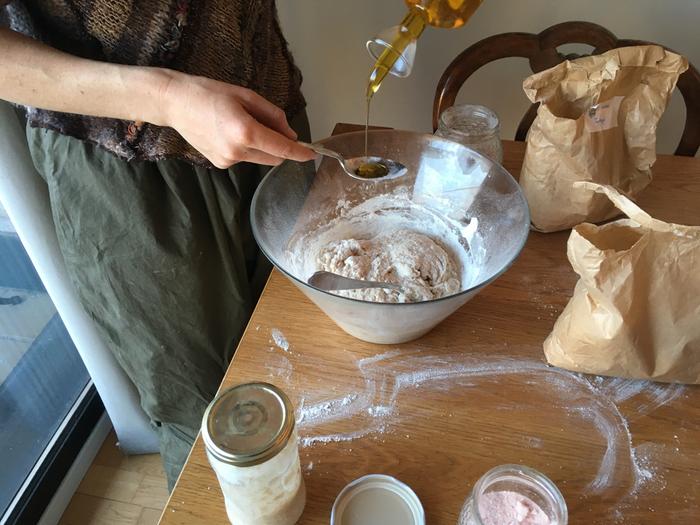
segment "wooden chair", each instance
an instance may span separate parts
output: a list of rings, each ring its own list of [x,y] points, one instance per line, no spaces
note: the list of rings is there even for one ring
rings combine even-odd
[[[613,33],[601,26],[590,22],[573,21],[554,25],[537,34],[515,32],[496,35],[480,41],[461,52],[445,70],[437,86],[433,107],[433,130],[437,129],[440,114],[454,103],[458,92],[466,80],[481,67],[495,60],[511,57],[522,57],[528,59],[533,73],[545,70],[567,59],[577,58],[578,55],[563,55],[557,51],[557,47],[566,44],[576,43],[591,45],[594,49],[592,54],[599,54],[615,48],[636,45],[652,44],[641,40],[618,39]],[[686,107],[686,119],[684,131],[678,146],[675,151],[675,155],[694,156],[700,146],[700,72],[691,64],[688,70],[680,76],[677,86],[683,97]],[[515,140],[524,141],[527,133],[536,115],[538,104],[532,104],[520,123],[515,136]]]

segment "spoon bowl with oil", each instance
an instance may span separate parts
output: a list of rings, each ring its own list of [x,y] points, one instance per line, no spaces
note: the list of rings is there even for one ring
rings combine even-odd
[[[382,181],[397,178],[407,173],[407,168],[402,164],[394,160],[373,156],[365,156],[346,159],[339,153],[319,145],[315,144],[300,142],[301,145],[306,147],[321,155],[327,156],[337,160],[346,174],[358,180],[369,181]]]

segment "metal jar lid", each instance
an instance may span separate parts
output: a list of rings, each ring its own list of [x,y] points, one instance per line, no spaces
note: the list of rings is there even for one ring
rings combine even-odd
[[[202,434],[205,445],[209,453],[221,462],[240,467],[246,467],[263,463],[278,454],[287,444],[291,436],[295,425],[294,410],[289,398],[278,388],[268,383],[249,383],[239,385],[222,393],[211,402],[203,416]]]
[[[385,475],[374,474],[362,477],[348,484],[340,493],[336,499],[332,509],[331,518],[331,525],[425,525],[425,515],[424,510],[418,497],[410,487],[393,477]]]

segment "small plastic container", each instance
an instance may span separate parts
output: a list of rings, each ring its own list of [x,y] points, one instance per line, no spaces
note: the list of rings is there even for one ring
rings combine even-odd
[[[224,497],[227,514],[232,524],[239,525],[293,525],[301,517],[306,501],[306,493],[300,466],[297,435],[293,408],[287,396],[275,386],[265,383],[241,384],[224,392],[215,398],[205,412],[202,425],[202,434],[209,461],[218,478]]]
[[[526,523],[530,525],[567,525],[568,519],[567,507],[562,495],[554,483],[547,477],[533,469],[519,465],[506,464],[494,468],[482,476],[475,485],[463,510],[460,520],[460,525],[499,525],[503,523]]]
[[[439,123],[435,135],[457,142],[471,148],[498,163],[502,165],[503,155],[502,144],[500,138],[500,124],[497,115],[487,107],[479,105],[456,105],[446,109],[440,116]]]

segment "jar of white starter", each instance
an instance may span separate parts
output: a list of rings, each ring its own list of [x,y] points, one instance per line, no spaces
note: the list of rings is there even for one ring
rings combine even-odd
[[[459,523],[463,525],[501,525],[505,523],[536,525],[567,525],[568,513],[564,498],[556,486],[549,478],[531,468],[513,464],[508,464],[493,468],[481,477],[475,485],[462,511]]]
[[[236,525],[292,525],[298,521],[304,509],[306,498],[305,487],[301,471],[294,411],[289,399],[280,389],[268,383],[249,383],[236,386],[222,393],[211,402],[203,417],[202,434],[209,461],[218,478],[224,497],[226,510],[230,521]]]

